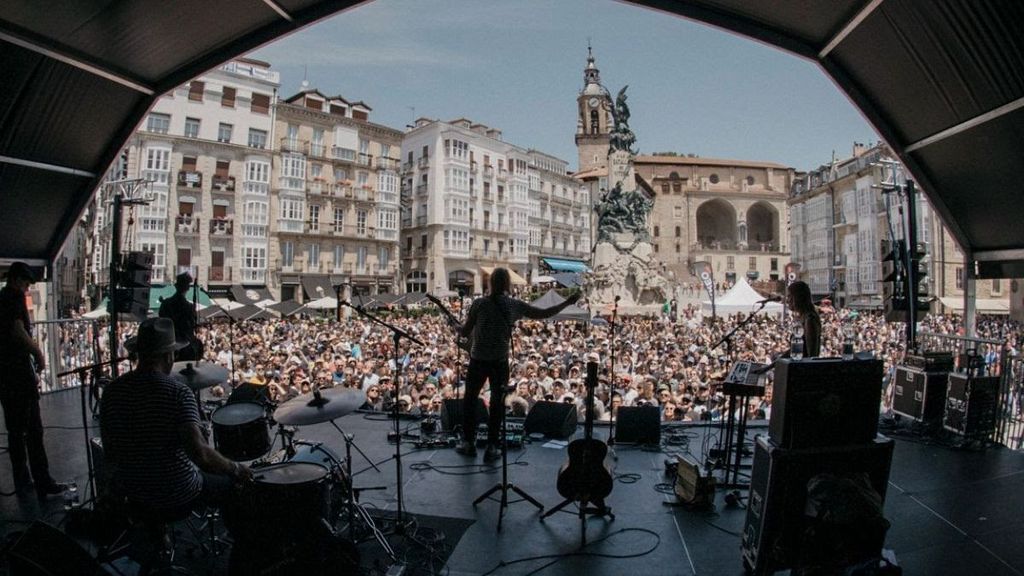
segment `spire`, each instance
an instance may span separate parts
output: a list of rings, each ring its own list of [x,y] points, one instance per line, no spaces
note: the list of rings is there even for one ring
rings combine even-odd
[[[588,51],[587,64],[584,71],[584,80],[585,86],[591,84],[600,84],[599,70],[596,66],[590,42],[588,38]]]

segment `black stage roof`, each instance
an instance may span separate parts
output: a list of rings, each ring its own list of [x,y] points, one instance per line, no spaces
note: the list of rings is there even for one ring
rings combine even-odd
[[[980,262],[981,276],[1024,276],[1024,229],[1017,222],[1024,181],[1020,176],[1024,147],[1024,4],[1016,0],[790,0],[778,3],[753,0],[629,0],[635,4],[690,18],[762,41],[816,62],[854,102],[907,166],[963,248]],[[57,0],[53,2],[11,2],[0,5],[0,170],[0,215],[23,226],[0,225],[0,258],[20,258],[44,262],[52,260],[115,156],[155,99],[161,94],[222,63],[303,26],[357,4],[354,0],[224,0],[219,2],[144,0],[130,2]]]

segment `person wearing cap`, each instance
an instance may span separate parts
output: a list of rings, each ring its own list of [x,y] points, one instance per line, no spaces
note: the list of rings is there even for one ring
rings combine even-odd
[[[207,505],[222,506],[230,496],[234,485],[251,478],[251,470],[244,465],[229,460],[208,445],[203,434],[195,394],[186,384],[170,376],[175,352],[187,345],[185,341],[176,339],[174,323],[165,317],[145,320],[139,327],[136,338],[138,367],[108,385],[100,401],[100,426],[106,464],[112,472],[116,490],[132,503],[161,514],[173,515]]]
[[[65,486],[56,482],[50,475],[44,440],[44,432],[39,405],[39,374],[46,367],[46,359],[41,349],[31,336],[31,323],[26,304],[26,291],[37,280],[30,268],[24,262],[13,262],[7,272],[5,285],[0,291],[0,404],[2,404],[8,437],[8,452],[16,489],[23,489],[33,485],[40,499],[63,493]]]
[[[159,309],[159,317],[169,319],[173,322],[176,339],[187,342],[187,346],[177,351],[175,355],[175,361],[201,360],[203,356],[203,345],[196,336],[196,312],[193,303],[188,300],[186,295],[193,282],[192,276],[186,271],[177,276],[174,284],[175,294],[161,302]]]
[[[560,304],[546,308],[538,308],[509,295],[511,283],[510,275],[507,269],[498,267],[490,275],[490,294],[474,300],[468,313],[465,323],[457,328],[463,337],[471,337],[472,345],[463,410],[463,439],[457,447],[457,452],[469,456],[476,456],[475,437],[476,403],[485,383],[489,381],[491,397],[488,427],[488,443],[484,458],[485,462],[492,462],[500,457],[498,441],[501,412],[504,408],[504,392],[509,380],[509,358],[513,324],[521,318],[542,319],[553,316],[578,300],[581,293],[575,292]]]

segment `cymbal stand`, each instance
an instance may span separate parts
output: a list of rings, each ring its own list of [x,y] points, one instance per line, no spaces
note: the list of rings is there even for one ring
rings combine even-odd
[[[353,440],[354,436],[348,434],[341,428],[337,424],[334,419],[333,419],[328,422],[342,435],[346,443],[346,448],[347,452],[350,452],[350,447],[354,447],[361,457],[362,456],[376,472],[380,473],[381,471],[373,461],[358,447]]]
[[[366,319],[391,331],[392,335],[394,363],[393,370],[393,399],[392,416],[395,437],[396,485],[397,507],[395,519],[395,532],[403,535],[406,530],[404,515],[401,451],[402,439],[399,415],[400,378],[401,367],[400,354],[401,338],[405,338],[411,342],[425,347],[424,343],[399,327],[387,322],[368,312],[361,306],[357,306],[345,301],[339,302],[350,308]]]
[[[500,395],[500,403],[496,406],[491,406],[491,410],[498,409],[502,410],[500,431],[501,437],[502,481],[491,488],[477,498],[473,503],[474,507],[495,493],[500,491],[497,531],[501,531],[504,512],[509,504],[526,501],[535,506],[543,513],[544,508],[542,504],[520,488],[508,482],[508,461],[507,428],[506,421],[507,411],[505,407],[505,396],[509,386],[503,386]],[[519,495],[522,499],[510,502],[507,495],[510,490]]]
[[[368,512],[358,501],[359,493],[365,491],[387,489],[383,486],[363,488],[355,488],[352,473],[352,458],[351,449],[354,444],[354,435],[343,434],[346,446],[346,470],[348,478],[347,496],[348,502],[348,523],[349,539],[355,542],[354,530],[355,526],[355,516],[358,512],[359,517],[366,523],[374,538],[392,561],[397,561],[397,557],[385,535],[376,525],[372,517]]]

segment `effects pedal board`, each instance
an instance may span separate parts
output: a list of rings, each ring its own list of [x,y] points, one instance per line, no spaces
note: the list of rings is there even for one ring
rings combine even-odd
[[[506,422],[506,443],[509,448],[521,448],[523,444],[524,430],[524,424],[520,422]],[[479,424],[477,431],[477,447],[486,446],[488,433],[486,424]]]

